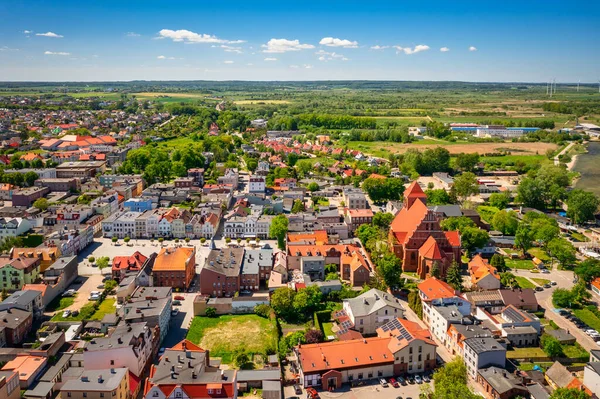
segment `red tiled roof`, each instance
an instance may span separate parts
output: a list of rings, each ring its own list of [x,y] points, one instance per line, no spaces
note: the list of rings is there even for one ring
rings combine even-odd
[[[424,198],[428,197],[426,195],[421,188],[417,181],[413,181],[407,188],[404,193],[404,197],[407,198]]]
[[[419,248],[419,253],[421,257],[432,260],[443,260],[444,256],[437,242],[433,236],[429,236],[425,243]]]
[[[425,301],[430,301],[435,299],[450,298],[456,296],[455,290],[449,285],[445,282],[433,277],[427,279],[418,285],[418,287],[422,294],[426,297]]]
[[[451,245],[456,247],[461,246],[461,242],[459,232],[457,231],[446,231],[445,233],[446,237],[450,243]]]
[[[400,244],[405,244],[423,220],[427,214],[429,208],[421,201],[417,201],[409,208],[403,207],[393,220],[390,229],[396,236]],[[404,233],[403,235],[399,235],[398,233]]]

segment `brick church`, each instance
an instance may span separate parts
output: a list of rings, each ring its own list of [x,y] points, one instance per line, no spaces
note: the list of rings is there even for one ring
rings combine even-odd
[[[415,180],[405,191],[403,207],[395,217],[391,225],[388,239],[395,255],[401,259],[403,271],[408,272],[416,272],[422,280],[427,278],[432,265],[437,262],[440,268],[441,276],[445,276],[447,270],[453,260],[460,262],[461,252],[460,236],[458,231],[443,231],[440,226],[440,216],[426,206],[427,196]]]

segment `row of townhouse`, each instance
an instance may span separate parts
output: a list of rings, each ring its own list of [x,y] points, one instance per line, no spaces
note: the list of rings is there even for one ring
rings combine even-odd
[[[269,233],[272,220],[274,216],[264,214],[256,217],[255,215],[243,217],[239,216],[235,216],[224,222],[224,236],[234,239],[241,238],[254,238],[267,239],[270,233]]]
[[[104,237],[131,238],[156,238],[160,237],[175,238],[212,238],[216,233],[219,227],[221,213],[221,209],[211,209],[193,215],[187,210],[180,210],[176,208],[159,208],[142,212],[130,211],[115,214],[102,221],[102,231]]]

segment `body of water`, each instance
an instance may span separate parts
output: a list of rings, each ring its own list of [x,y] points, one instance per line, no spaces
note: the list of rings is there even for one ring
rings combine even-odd
[[[600,142],[590,142],[588,145],[588,153],[582,154],[578,156],[573,170],[581,174],[581,178],[576,183],[575,188],[593,192],[600,197]]]

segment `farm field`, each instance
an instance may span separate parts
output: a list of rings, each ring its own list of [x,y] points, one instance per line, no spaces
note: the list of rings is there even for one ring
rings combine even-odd
[[[277,341],[277,330],[274,322],[256,315],[225,315],[213,318],[197,316],[193,319],[188,332],[187,339],[210,351],[212,356],[221,357],[224,363],[230,363],[233,352],[237,349],[243,349],[249,353],[275,353]]]

